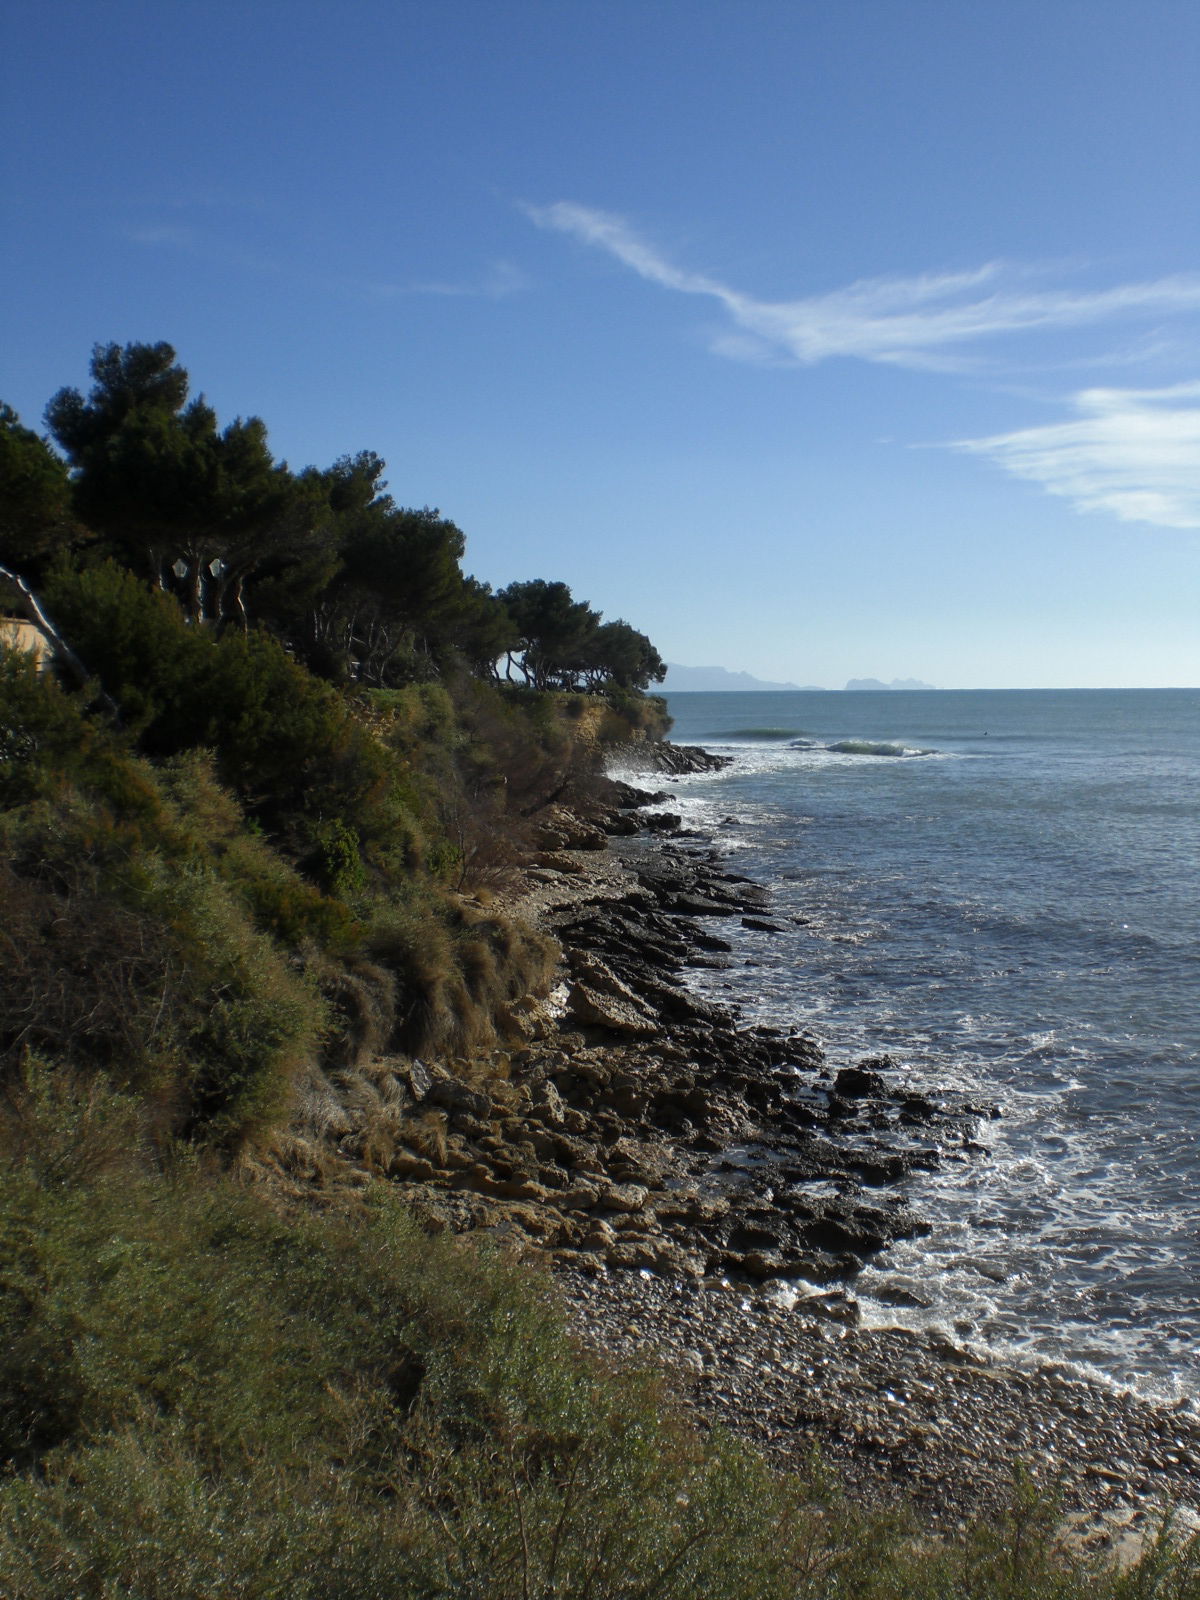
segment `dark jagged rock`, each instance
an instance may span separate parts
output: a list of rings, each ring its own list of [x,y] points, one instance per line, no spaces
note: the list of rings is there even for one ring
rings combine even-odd
[[[837,1073],[835,1081],[835,1093],[843,1098],[884,1097],[887,1092],[886,1085],[880,1075],[863,1064],[842,1069]]]
[[[415,1121],[386,1158],[390,1176],[408,1185],[437,1226],[499,1228],[504,1239],[586,1272],[632,1267],[687,1280],[706,1273],[755,1284],[769,1278],[800,1278],[822,1286],[844,1281],[894,1241],[925,1229],[894,1188],[914,1169],[936,1165],[943,1133],[959,1158],[980,1109],[936,1103],[904,1084],[885,1057],[829,1074],[818,1044],[803,1035],[742,1023],[736,1013],[700,997],[686,984],[688,970],[733,957],[740,928],[777,932],[765,889],[727,870],[715,850],[619,834],[608,843],[604,866],[593,869],[594,826],[557,807],[543,822],[543,848],[529,877],[542,896],[541,924],[562,943],[564,972],[557,1021],[535,1011],[523,1015],[524,1044],[508,1054],[493,1078],[479,1062],[466,1075],[414,1062],[394,1075]],[[355,1131],[343,1141],[347,1151],[374,1149],[370,1135]],[[642,791],[629,790],[630,812],[607,809],[607,821],[637,812]],[[835,1294],[830,1316],[852,1316]]]
[[[609,837],[636,835],[642,828],[642,823],[628,812],[615,808],[597,815],[598,824]]]
[[[611,765],[638,772],[683,775],[721,770],[732,764],[732,758],[716,755],[700,747],[678,745],[665,741],[640,741],[608,748],[608,756]]]
[[[644,790],[620,780],[610,779],[612,803],[620,810],[630,810],[665,802],[671,798],[668,792]]]
[[[642,825],[649,831],[659,833],[670,833],[679,831],[683,820],[679,814],[667,812],[649,812],[642,815]]]

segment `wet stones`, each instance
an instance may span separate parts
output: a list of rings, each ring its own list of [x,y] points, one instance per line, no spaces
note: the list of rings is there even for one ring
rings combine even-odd
[[[622,1036],[651,1039],[656,1031],[656,1021],[630,991],[624,995],[598,991],[583,982],[571,985],[568,1001],[569,1014],[574,1021],[585,1027],[599,1029]]]
[[[641,818],[642,826],[648,831],[656,833],[669,833],[678,832],[682,824],[682,819],[679,814],[667,812],[644,812]]]
[[[493,1104],[490,1096],[480,1090],[474,1089],[452,1077],[446,1077],[431,1083],[424,1098],[428,1104],[442,1107],[449,1111],[459,1112],[478,1122],[487,1123],[492,1114]]]
[[[649,740],[609,747],[608,754],[613,765],[640,773],[681,775],[721,770],[732,763],[732,758],[715,755],[702,748]]]
[[[601,1204],[607,1209],[622,1213],[632,1213],[641,1212],[645,1207],[649,1198],[649,1191],[642,1185],[630,1183],[608,1185],[601,1193]]]
[[[763,1289],[711,1276],[697,1282],[654,1272],[589,1276],[569,1269],[560,1280],[583,1339],[611,1355],[645,1357],[656,1352],[676,1375],[680,1400],[705,1424],[720,1423],[762,1447],[782,1466],[804,1469],[815,1446],[825,1464],[858,1499],[886,1503],[915,1496],[932,1522],[952,1529],[963,1518],[997,1514],[1011,1505],[1014,1462],[1021,1461],[1050,1493],[1058,1485],[1073,1527],[1092,1529],[1107,1521],[1124,1526],[1123,1504],[1144,1518],[1144,1497],[1154,1493],[1183,1507],[1189,1532],[1200,1509],[1200,1421],[1045,1369],[1018,1371],[979,1363],[976,1354],[952,1343],[894,1329],[866,1329],[852,1295],[837,1287],[785,1302]]]
[[[869,1069],[865,1064],[839,1069],[834,1082],[834,1093],[846,1099],[856,1099],[866,1097],[884,1098],[888,1091],[883,1079],[878,1072]]]
[[[609,779],[610,793],[615,808],[623,810],[632,810],[670,800],[669,792],[645,790],[623,781]]]

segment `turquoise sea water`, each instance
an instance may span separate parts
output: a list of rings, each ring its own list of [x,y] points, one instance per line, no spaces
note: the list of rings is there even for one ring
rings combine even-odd
[[[703,977],[708,991],[740,1004],[748,1016],[796,1025],[819,1037],[836,1066],[865,1054],[890,1053],[913,1083],[964,1086],[1003,1105],[1004,1117],[980,1128],[987,1154],[966,1155],[912,1181],[912,1201],[935,1220],[933,1236],[896,1247],[857,1284],[869,1320],[938,1325],[1019,1358],[1064,1360],[1162,1397],[1200,1397],[1200,690],[1006,692],[673,694],[674,738],[735,756],[732,768],[673,786],[687,825],[706,830],[743,871],[772,886],[782,935],[735,931],[741,964]]]

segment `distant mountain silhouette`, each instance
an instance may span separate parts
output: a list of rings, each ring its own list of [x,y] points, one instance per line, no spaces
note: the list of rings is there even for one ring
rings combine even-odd
[[[664,692],[779,691],[820,690],[820,686],[760,680],[746,672],[729,670],[719,666],[689,667],[668,662],[667,676],[660,688]]]
[[[883,691],[887,690],[908,691],[925,691],[934,690],[935,686],[917,679],[894,679],[889,684],[874,678],[850,679],[845,686],[845,691]]]

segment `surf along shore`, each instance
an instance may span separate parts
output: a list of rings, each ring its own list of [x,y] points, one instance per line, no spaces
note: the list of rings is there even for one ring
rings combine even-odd
[[[808,1470],[815,1452],[855,1497],[913,1502],[935,1523],[949,1527],[1011,1505],[1017,1464],[1079,1519],[1080,1540],[1111,1541],[1150,1523],[1155,1505],[1176,1504],[1183,1528],[1200,1526],[1200,1420],[1186,1408],[1166,1409],[1049,1367],[1011,1369],[945,1335],[862,1326],[852,1287],[861,1263],[927,1226],[908,1203],[906,1177],[941,1160],[977,1159],[976,1129],[1003,1109],[967,1102],[951,1086],[915,1094],[886,1056],[831,1073],[812,1039],[740,1022],[687,989],[688,971],[737,963],[740,930],[773,926],[764,889],[724,870],[708,839],[682,833],[663,790],[618,784],[585,816],[562,809],[542,819],[539,853],[504,901],[506,911],[554,935],[564,950],[558,984],[546,1002],[525,1001],[514,1012],[526,1042],[487,1069],[414,1063],[400,1070],[410,1123],[433,1130],[419,1154],[411,1138],[391,1155],[387,1173],[434,1229],[481,1230],[550,1264],[582,1342],[608,1356],[665,1364],[680,1402],[704,1426],[718,1423],[755,1442],[780,1466]],[[630,747],[652,784],[723,762],[703,751],[663,744]],[[365,1135],[352,1110],[341,1148],[350,1154]]]

